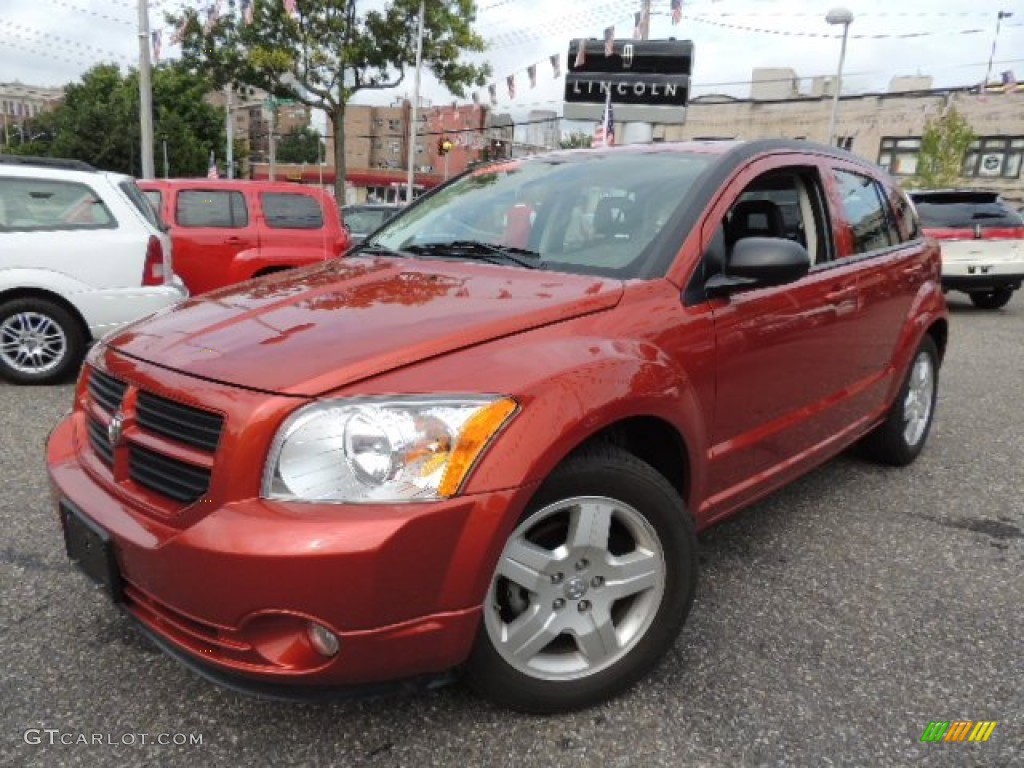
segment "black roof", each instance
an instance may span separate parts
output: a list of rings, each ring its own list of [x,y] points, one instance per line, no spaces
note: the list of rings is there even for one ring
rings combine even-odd
[[[7,154],[0,154],[0,165],[10,165],[40,167],[57,169],[93,172],[98,171],[95,167],[79,160],[48,157],[11,155]]]

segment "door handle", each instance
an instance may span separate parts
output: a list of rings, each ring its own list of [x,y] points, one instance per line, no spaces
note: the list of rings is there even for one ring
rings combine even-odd
[[[913,277],[921,274],[924,270],[924,265],[918,263],[902,268],[902,274],[909,277]]]
[[[830,304],[836,305],[845,303],[856,297],[856,286],[841,286],[829,291],[825,296],[825,301]]]
[[[231,236],[226,238],[224,242],[231,244],[236,244],[241,242],[241,238],[236,236]]]

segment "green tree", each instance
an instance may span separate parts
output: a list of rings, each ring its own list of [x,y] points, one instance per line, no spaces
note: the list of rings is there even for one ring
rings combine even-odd
[[[953,106],[938,116],[927,120],[922,136],[916,176],[911,181],[911,186],[923,188],[942,188],[955,186],[962,172],[962,168],[966,154],[976,135],[965,117]]]
[[[134,175],[141,169],[138,85],[138,72],[121,73],[116,65],[104,64],[93,67],[83,75],[81,81],[66,86],[64,100],[53,111],[43,114],[24,127],[25,135],[39,137],[22,145],[14,135],[8,150],[13,153],[42,155],[82,160],[99,168]],[[180,65],[164,65],[155,69],[153,76],[154,130],[157,171],[163,173],[163,142],[166,141],[170,176],[206,175],[210,151],[224,147],[224,111],[206,103],[203,98],[211,89],[208,81],[191,73]]]
[[[559,146],[563,149],[588,148],[592,147],[592,135],[582,131],[576,131],[569,134],[560,141]]]
[[[283,163],[319,163],[321,154],[321,136],[314,128],[306,126],[292,131],[281,138],[276,147],[276,160]]]
[[[195,72],[211,76],[216,87],[232,84],[260,87],[280,98],[291,98],[327,114],[334,141],[334,162],[337,173],[335,190],[339,200],[344,200],[345,155],[344,128],[345,107],[357,92],[373,89],[389,89],[398,86],[414,68],[420,0],[389,0],[374,9],[357,8],[356,0],[296,0],[296,15],[288,14],[282,0],[253,0],[251,22],[233,13],[216,19],[202,18],[195,9],[186,9],[180,16],[168,15],[167,20],[183,32],[183,61]],[[426,7],[422,54],[424,64],[452,93],[463,97],[468,86],[484,84],[490,68],[461,62],[462,51],[483,51],[485,41],[472,29],[477,10],[475,0],[428,0]]]

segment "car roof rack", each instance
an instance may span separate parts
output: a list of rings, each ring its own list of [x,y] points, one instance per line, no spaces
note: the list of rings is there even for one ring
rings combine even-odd
[[[0,154],[0,165],[18,165],[80,171],[97,172],[95,167],[83,161],[71,159],[35,156],[24,156],[5,154]]]

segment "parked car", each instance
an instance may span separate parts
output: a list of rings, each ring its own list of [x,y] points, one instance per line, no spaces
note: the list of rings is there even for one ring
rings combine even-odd
[[[184,284],[173,275],[170,238],[161,230],[157,219],[131,177],[99,171],[84,163],[70,160],[0,155],[0,378],[19,384],[50,384],[75,375],[90,342],[137,319],[187,298]]]
[[[982,309],[997,309],[1006,305],[1024,281],[1024,219],[994,192],[979,190],[921,190],[910,193],[919,213],[924,233],[941,241],[944,289],[966,292],[975,306]]]
[[[343,219],[352,239],[352,245],[360,243],[370,234],[376,230],[401,210],[400,205],[366,203],[343,206],[341,210]]]
[[[657,144],[556,153],[479,165],[403,211],[345,258],[202,296],[110,340],[92,353],[76,394],[74,411],[49,437],[48,462],[69,554],[163,648],[213,679],[274,696],[307,696],[340,687],[446,679],[458,668],[477,691],[510,708],[546,713],[589,706],[621,691],[645,675],[674,642],[694,601],[698,559],[696,534],[854,445],[879,462],[906,466],[921,453],[930,430],[948,325],[937,244],[920,237],[913,205],[881,170],[841,150],[798,141]],[[788,225],[775,198],[798,200]],[[510,216],[517,205],[531,208],[533,218]]]
[[[177,270],[193,294],[199,294],[258,276],[334,258],[348,249],[350,241],[332,197],[320,188],[300,186],[294,183],[220,179],[165,179],[143,181],[139,184],[171,229],[174,244]]]

